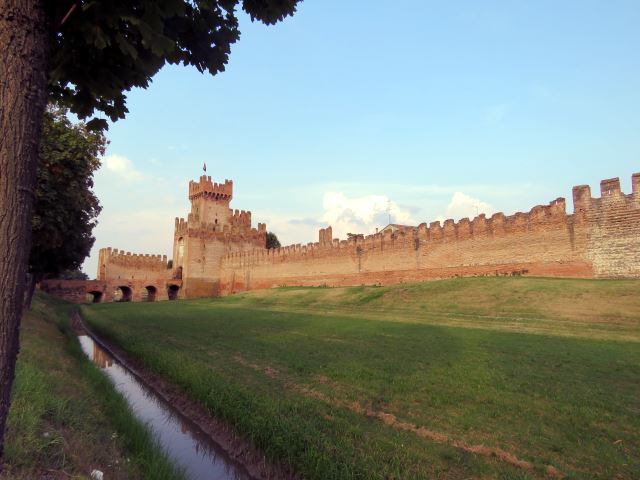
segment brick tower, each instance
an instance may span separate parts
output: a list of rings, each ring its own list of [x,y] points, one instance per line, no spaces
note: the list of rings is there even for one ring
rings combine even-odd
[[[210,176],[201,176],[198,182],[189,181],[189,199],[191,203],[191,210],[186,221],[181,218],[176,218],[175,223],[173,258],[173,277],[182,280],[182,288],[181,297],[192,298],[215,296],[219,294],[220,284],[220,270],[222,257],[228,253],[252,250],[258,248],[266,248],[266,224],[259,224],[257,229],[251,227],[251,211],[234,211],[229,207],[233,194],[233,181],[227,180],[223,183],[213,183]]]

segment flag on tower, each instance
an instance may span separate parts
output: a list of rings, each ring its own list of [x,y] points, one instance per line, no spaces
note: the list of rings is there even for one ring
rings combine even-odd
[[[204,162],[203,165],[203,170],[206,174],[206,162]]]

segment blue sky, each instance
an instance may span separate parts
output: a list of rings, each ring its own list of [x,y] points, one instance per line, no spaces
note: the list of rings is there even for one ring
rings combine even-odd
[[[331,223],[338,237],[349,231],[369,233],[386,223],[389,204],[393,221],[412,223],[501,211],[510,214],[565,196],[571,213],[571,186],[589,183],[597,196],[600,179],[620,176],[623,190],[630,192],[630,175],[640,169],[640,3],[636,1],[421,1],[304,0],[296,15],[271,28],[241,16],[242,39],[233,47],[227,71],[212,77],[184,67],[164,67],[147,90],[131,91],[128,102],[129,115],[109,128],[109,147],[96,178],[96,191],[103,205],[94,250],[83,269],[95,276],[97,248],[110,246],[135,252],[170,254],[174,217],[188,214],[187,181],[199,177],[204,160],[209,173],[216,180],[234,179],[234,208],[252,209],[254,222],[264,222],[286,243],[317,241],[317,229]]]

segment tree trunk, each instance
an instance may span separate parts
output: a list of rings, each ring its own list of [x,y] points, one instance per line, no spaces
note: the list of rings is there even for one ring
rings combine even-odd
[[[31,306],[32,300],[34,294],[35,286],[38,281],[35,274],[28,273],[26,277],[26,283],[24,295],[23,311],[29,310]]]
[[[41,127],[47,93],[47,71],[49,48],[46,20],[42,0],[0,0],[0,460],[4,449],[4,433],[19,346],[19,330],[31,237],[31,215],[36,179],[35,175]]]

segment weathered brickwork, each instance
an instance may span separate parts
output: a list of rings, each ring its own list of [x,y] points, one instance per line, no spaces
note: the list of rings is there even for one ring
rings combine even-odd
[[[590,188],[586,186],[575,187],[573,191],[574,202],[576,206],[576,222],[585,224],[587,232],[586,259],[593,264],[594,277],[640,277],[640,173],[632,175],[632,194],[626,195],[621,192],[619,178],[601,181],[601,198],[591,198]]]
[[[566,214],[565,199],[559,198],[545,206],[536,206],[529,212],[506,216],[500,212],[489,218],[481,215],[471,220],[465,218],[456,223],[452,220],[422,224],[415,229],[371,235],[343,240],[331,239],[331,228],[320,230],[318,243],[295,245],[273,250],[257,249],[252,251],[227,254],[222,261],[221,294],[284,285],[334,285],[383,284],[473,275],[528,275],[578,277],[640,277],[640,173],[633,176],[633,192],[629,196],[621,193],[618,179],[603,180],[601,198],[592,198],[589,187],[574,187],[574,214]]]
[[[173,276],[183,280],[182,293],[187,298],[218,296],[221,292],[220,285],[221,265],[222,259],[229,253],[252,251],[256,249],[265,249],[266,241],[266,225],[259,223],[257,229],[251,227],[251,212],[247,211],[232,210],[229,205],[233,197],[233,181],[225,180],[224,184],[213,183],[211,177],[201,176],[198,182],[190,181],[189,186],[189,198],[191,202],[191,211],[186,220],[182,218],[175,218],[175,226],[173,256]]]
[[[167,268],[167,256],[135,254],[110,248],[104,248],[99,251],[97,279],[92,281],[70,280],[44,280],[39,287],[49,293],[76,303],[81,303],[89,299],[98,302],[127,301],[160,301],[178,297],[181,281],[172,279],[171,270]]]
[[[154,280],[167,278],[167,256],[143,254],[133,254],[129,252],[120,251],[109,247],[100,249],[97,279],[105,281],[112,280],[146,280],[150,279]]]
[[[97,281],[87,282],[48,281],[43,284],[44,289],[74,301],[80,301],[88,292],[101,301],[120,299],[137,301],[216,296],[247,290],[286,285],[294,286],[384,284],[475,275],[531,275],[593,278],[640,278],[640,173],[632,176],[632,194],[621,193],[619,178],[601,181],[601,196],[593,199],[589,186],[578,186],[573,189],[573,214],[567,214],[565,199],[559,198],[546,205],[533,207],[529,212],[506,216],[502,213],[455,221],[424,223],[416,227],[389,228],[373,235],[355,235],[346,240],[334,239],[331,227],[320,229],[318,243],[300,244],[270,250],[266,249],[266,224],[252,228],[251,212],[232,210],[229,206],[233,196],[233,183],[229,179],[219,185],[206,176],[189,183],[191,210],[186,219],[175,218],[173,269],[167,269],[167,256],[133,254],[108,248],[100,250]]]

